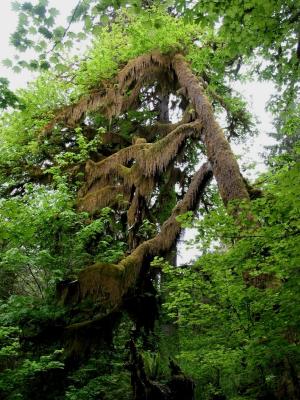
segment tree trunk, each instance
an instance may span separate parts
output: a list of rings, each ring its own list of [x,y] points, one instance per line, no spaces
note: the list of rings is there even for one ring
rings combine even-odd
[[[249,195],[239,169],[237,162],[228,142],[225,137],[223,131],[214,117],[213,109],[198,80],[191,70],[183,55],[178,54],[174,56],[172,64],[178,78],[179,84],[184,90],[186,97],[188,97],[194,106],[198,117],[203,126],[201,138],[206,147],[207,155],[212,167],[213,173],[216,179],[222,199],[226,206],[230,200],[249,200]]]

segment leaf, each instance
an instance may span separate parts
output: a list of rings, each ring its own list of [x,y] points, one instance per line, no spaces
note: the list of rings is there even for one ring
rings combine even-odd
[[[20,73],[22,70],[20,67],[15,65],[16,66],[13,66],[12,70],[16,73]]]
[[[3,65],[10,68],[11,67],[13,66],[13,62],[9,59],[4,59],[2,62]]]
[[[12,3],[11,1],[11,6],[12,10],[16,12],[20,10],[21,8],[21,3],[20,5],[19,1],[13,1]]]

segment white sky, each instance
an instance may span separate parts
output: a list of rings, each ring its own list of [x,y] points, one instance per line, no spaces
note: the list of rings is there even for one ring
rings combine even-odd
[[[16,54],[15,48],[9,45],[9,35],[14,32],[17,25],[17,15],[11,8],[11,4],[14,0],[0,0],[0,29],[1,45],[0,60],[11,58]],[[18,74],[13,73],[12,71],[5,67],[0,63],[0,76],[6,77],[10,80],[12,89],[14,89],[25,86],[27,81],[33,78],[33,75],[27,71],[23,71]],[[53,7],[57,8],[60,12],[60,14],[57,18],[57,24],[59,25],[66,26],[66,17],[70,15],[72,10],[78,2],[78,0],[50,0],[49,4]],[[36,4],[36,0],[31,3]]]
[[[256,170],[260,171],[264,168],[262,159],[258,154],[263,151],[263,146],[274,142],[266,133],[272,131],[272,117],[265,109],[266,104],[271,95],[274,91],[274,86],[270,83],[252,82],[242,84],[238,83],[234,83],[234,88],[241,93],[247,100],[250,105],[250,109],[258,118],[261,122],[259,125],[259,136],[250,141],[249,148],[245,153],[240,146],[233,146],[236,154],[243,154],[242,164],[248,164],[255,160],[258,164]],[[17,18],[16,13],[11,10],[11,0],[0,0],[0,26],[1,48],[0,59],[12,58],[16,52],[12,46],[9,46],[9,36],[15,30],[17,23]],[[34,75],[25,70],[18,74],[13,73],[12,71],[0,64],[0,75],[9,78],[13,89],[25,86],[27,81],[33,78]],[[50,0],[50,5],[57,8],[60,12],[57,23],[65,26],[66,17],[70,14],[71,10],[76,6],[78,0],[68,0],[63,2],[60,0]]]
[[[266,104],[274,90],[274,86],[270,83],[254,82],[248,83],[234,83],[234,88],[238,91],[245,97],[249,104],[249,110],[257,117],[260,122],[258,126],[259,131],[259,135],[243,146],[239,146],[233,145],[235,154],[242,156],[240,162],[242,172],[245,173],[243,166],[252,163],[254,160],[258,166],[252,171],[245,174],[254,177],[260,172],[266,170],[260,153],[264,151],[264,146],[274,143],[274,140],[266,134],[273,130],[271,114],[265,111]],[[15,30],[17,23],[17,18],[16,13],[11,10],[11,0],[0,0],[0,27],[1,47],[0,60],[13,57],[16,52],[14,48],[9,45],[9,36]],[[18,74],[13,73],[12,71],[0,64],[0,77],[6,77],[10,80],[12,89],[14,89],[25,86],[27,81],[32,80],[34,75],[25,70]],[[56,8],[60,11],[60,15],[57,20],[58,24],[66,26],[66,17],[70,15],[71,11],[76,5],[78,0],[49,0],[51,6]],[[178,263],[187,262],[198,254],[193,250],[186,250],[181,246],[180,253],[178,257]]]

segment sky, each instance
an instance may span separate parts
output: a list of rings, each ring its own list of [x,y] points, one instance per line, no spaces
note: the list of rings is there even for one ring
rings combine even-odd
[[[243,165],[247,165],[255,161],[257,165],[253,172],[247,172],[252,178],[260,171],[265,169],[262,157],[260,155],[264,146],[273,143],[273,139],[266,134],[273,130],[272,123],[272,118],[271,114],[265,111],[266,104],[272,93],[274,93],[274,86],[270,83],[254,82],[250,82],[242,84],[235,82],[233,87],[244,96],[249,104],[249,110],[257,117],[260,122],[258,126],[259,131],[259,135],[247,143],[247,146],[239,146],[233,145],[235,153],[239,155],[243,155]],[[0,59],[11,58],[15,55],[15,49],[9,45],[9,36],[14,31],[17,24],[17,16],[11,9],[12,0],[0,0],[0,26],[1,48]],[[0,76],[6,77],[10,80],[12,89],[16,89],[25,86],[27,81],[33,79],[34,75],[26,70],[18,74],[14,73],[0,63]],[[57,8],[60,12],[57,23],[65,26],[66,22],[66,17],[70,15],[71,11],[76,5],[78,0],[69,0],[65,1],[57,0],[49,0],[50,5]]]
[[[9,40],[10,34],[14,32],[17,25],[17,14],[12,9],[11,4],[14,0],[0,0],[0,29],[1,45],[0,60],[13,57],[16,53],[15,49],[9,45]],[[1,61],[0,68],[0,76],[6,77],[10,80],[12,89],[15,89],[26,86],[26,82],[34,78],[33,74],[27,71],[17,74],[14,73],[7,68],[3,66]],[[76,6],[78,0],[49,0],[49,4],[53,7],[57,8],[60,12],[60,14],[57,18],[57,22],[59,25],[66,26],[66,17],[71,14],[71,10]],[[36,3],[38,2],[33,0],[32,3]]]
[[[255,82],[240,83],[234,82],[233,87],[244,96],[249,105],[249,109],[257,118],[259,122],[258,127],[259,135],[251,139],[244,145],[232,145],[234,151],[236,155],[241,156],[240,166],[243,174],[253,179],[260,172],[264,171],[266,168],[261,154],[264,150],[264,146],[273,144],[274,140],[267,133],[273,131],[272,120],[271,114],[265,110],[266,105],[270,97],[275,91],[273,84],[265,82]],[[0,27],[1,47],[0,60],[13,57],[15,53],[14,47],[9,46],[9,36],[15,30],[17,23],[17,16],[11,9],[12,0],[0,0]],[[15,89],[26,86],[26,82],[34,78],[33,74],[25,70],[18,74],[14,73],[0,63],[0,77],[6,77],[10,80],[12,89]],[[70,15],[71,11],[76,5],[78,0],[49,0],[49,4],[61,11],[56,23],[66,26],[66,17]],[[197,250],[186,250],[182,245],[178,259],[179,263],[186,262],[196,256]],[[256,163],[255,169],[246,172],[243,168],[254,162]],[[184,237],[191,238],[191,232]]]

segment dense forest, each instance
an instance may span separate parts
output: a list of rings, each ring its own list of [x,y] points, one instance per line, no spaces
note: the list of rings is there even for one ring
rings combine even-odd
[[[299,122],[300,0],[209,0],[195,1],[171,0],[158,2],[139,0],[79,0],[64,27],[57,24],[58,11],[49,0],[11,2],[19,22],[10,39],[17,56],[2,63],[16,72],[32,71],[36,77],[24,88],[13,91],[7,78],[0,79],[0,400],[296,400],[300,398],[300,304],[299,300],[300,244],[300,171]],[[276,89],[267,106],[273,115],[276,144],[262,151],[267,170],[250,179],[245,178],[231,144],[244,143],[260,132],[246,100],[232,88],[239,81],[271,81]],[[178,265],[177,257],[185,230],[192,228],[192,243],[198,248],[198,259]]]

